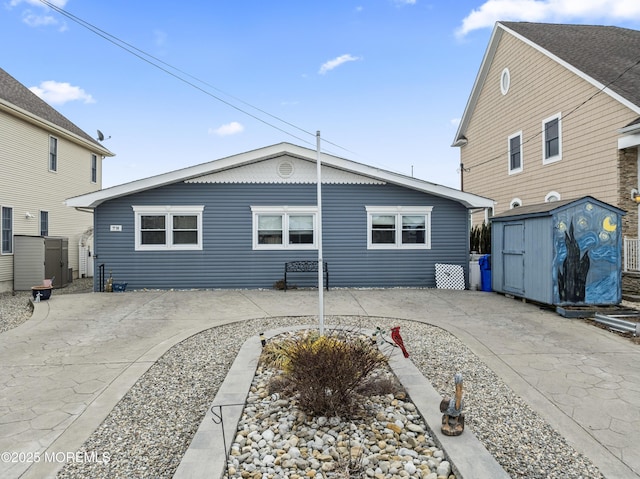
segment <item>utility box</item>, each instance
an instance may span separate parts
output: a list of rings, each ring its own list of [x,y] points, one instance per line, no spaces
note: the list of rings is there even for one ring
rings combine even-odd
[[[515,208],[492,218],[492,286],[495,291],[551,305],[618,305],[622,298],[622,282],[621,278],[622,246],[621,219],[626,212],[589,196],[580,199],[559,201]]]
[[[16,235],[14,238],[14,280],[13,289],[17,291],[26,291],[31,290],[32,286],[42,285],[45,278],[45,254],[44,237],[40,236],[28,236]]]

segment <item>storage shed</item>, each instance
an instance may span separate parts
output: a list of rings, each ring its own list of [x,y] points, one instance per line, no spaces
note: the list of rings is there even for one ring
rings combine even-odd
[[[531,300],[554,305],[615,305],[621,302],[621,259],[622,253],[621,218],[626,212],[589,196],[578,199],[559,201],[515,208],[492,218],[492,284],[494,291],[510,294]]]

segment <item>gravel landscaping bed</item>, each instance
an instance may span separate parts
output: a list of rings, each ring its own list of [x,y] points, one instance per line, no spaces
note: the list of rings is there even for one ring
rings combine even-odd
[[[109,464],[89,463],[68,464],[58,473],[58,478],[168,478],[172,476],[242,344],[249,337],[271,329],[315,323],[315,317],[284,317],[247,321],[216,327],[189,338],[171,349],[144,374],[85,443],[79,452],[102,454],[109,453]],[[472,431],[511,476],[520,479],[556,479],[603,478],[597,468],[585,457],[568,445],[565,439],[534,412],[458,339],[444,330],[423,323],[372,317],[327,317],[327,324],[373,329],[377,326],[388,332],[392,326],[399,326],[412,360],[439,393],[448,396],[453,394],[452,378],[458,371],[464,375],[466,428]],[[224,454],[221,450],[211,454]]]
[[[1,333],[16,327],[28,320],[31,316],[33,310],[31,302],[32,295],[31,291],[17,291],[0,293],[0,333]],[[93,278],[81,278],[74,281],[63,288],[53,290],[52,295],[70,294],[91,292],[93,287]]]

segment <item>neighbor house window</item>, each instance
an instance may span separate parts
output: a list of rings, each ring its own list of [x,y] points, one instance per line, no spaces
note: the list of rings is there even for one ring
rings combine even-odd
[[[317,207],[313,206],[252,206],[253,224],[253,249],[317,249]]]
[[[522,160],[522,132],[518,132],[508,138],[509,174],[517,173],[522,171],[523,167]]]
[[[135,250],[202,250],[202,215],[204,206],[133,206],[135,217]]]
[[[49,170],[54,172],[57,171],[58,157],[58,139],[51,136],[49,143]]]
[[[432,246],[430,242],[431,224],[431,215],[432,207],[415,207],[395,206],[391,207],[379,206],[366,206],[368,231],[367,242],[368,249],[395,249],[399,248],[414,249],[428,249]]]
[[[511,209],[516,208],[522,206],[522,200],[518,198],[514,198],[510,203],[510,207]]]
[[[9,254],[13,253],[13,209],[9,207],[2,207],[1,212],[0,218],[2,229],[1,246],[1,250],[0,250],[2,254]]]
[[[46,211],[40,211],[40,235],[43,236],[48,236],[49,232],[49,213]]]
[[[545,202],[552,202],[559,201],[561,198],[561,194],[555,191],[550,191],[545,197]]]
[[[97,155],[93,154],[91,156],[91,182],[96,184],[97,180]]]
[[[554,116],[544,120],[542,125],[543,131],[543,163],[549,163],[557,161],[561,159],[561,129],[560,114]]]

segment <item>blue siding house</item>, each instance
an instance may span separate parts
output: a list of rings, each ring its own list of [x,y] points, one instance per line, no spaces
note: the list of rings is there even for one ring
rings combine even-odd
[[[68,199],[66,205],[94,212],[94,246],[96,267],[103,264],[107,273],[112,272],[115,281],[128,283],[128,289],[155,288],[269,288],[282,279],[285,261],[317,260],[319,212],[317,208],[316,151],[286,143],[267,147]],[[328,263],[331,287],[435,287],[435,263],[460,265],[468,275],[469,210],[493,207],[493,200],[322,153],[322,235],[323,259]],[[317,275],[291,277],[291,281],[301,287],[317,285]]]

